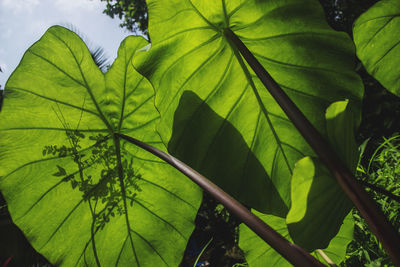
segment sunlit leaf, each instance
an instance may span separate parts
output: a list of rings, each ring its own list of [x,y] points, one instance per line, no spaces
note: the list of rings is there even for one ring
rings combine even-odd
[[[156,106],[162,118],[157,129],[170,152],[208,177],[245,204],[259,211],[285,217],[291,204],[290,186],[294,165],[298,160],[306,156],[315,156],[314,153],[258,79],[242,60],[237,49],[224,34],[224,29],[229,28],[238,36],[319,131],[326,136],[325,110],[333,102],[347,98],[358,114],[362,95],[362,82],[354,70],[354,47],[350,38],[344,33],[334,31],[326,23],[323,11],[317,0],[229,1],[193,0],[149,0],[148,4],[149,12],[149,32],[152,42],[152,49],[135,59],[134,64],[142,74],[149,78],[156,90]],[[331,204],[335,201],[327,196],[317,201]],[[333,222],[328,225],[337,230],[339,226]]]
[[[400,97],[400,73],[399,69],[400,61],[400,1],[396,0],[382,0],[378,2],[356,20],[353,30],[354,40],[357,50],[357,55],[369,73],[381,83],[386,89]]]
[[[279,266],[279,267],[294,266],[288,262],[279,254],[267,244],[244,224],[240,224],[239,246],[244,251],[246,260],[250,267]],[[322,251],[328,256],[330,260],[337,264],[344,260],[347,246],[353,238],[354,221],[350,212],[346,217],[342,224],[338,233],[330,242],[326,248],[322,248]],[[289,234],[286,226],[285,219],[270,215],[266,215],[253,210],[253,212],[283,236],[290,241],[292,241]],[[325,264],[326,263],[319,252],[317,250],[311,254]],[[315,236],[309,236],[309,238],[313,238]]]
[[[343,220],[353,206],[348,197],[344,194],[342,189],[326,167],[317,160],[310,157],[305,157],[297,162],[294,169],[292,179],[291,190],[292,204],[286,220],[290,234],[295,243],[310,251],[314,250],[319,247],[325,247],[333,237],[337,235],[341,224]],[[347,165],[354,173],[358,160],[358,155],[354,132],[354,115],[350,109],[347,101],[338,101],[329,106],[326,113],[328,136],[331,144]]]
[[[88,49],[78,36],[65,28],[56,26],[49,29],[40,40],[28,49],[19,65],[6,84],[6,96],[0,118],[0,189],[6,200],[14,223],[22,230],[35,249],[58,266],[177,266],[181,260],[188,239],[194,227],[193,223],[201,197],[200,190],[191,182],[168,165],[144,151],[113,136],[117,131],[126,134],[165,150],[155,130],[158,114],[153,105],[153,90],[148,82],[134,70],[131,61],[135,51],[148,43],[142,38],[129,37],[122,42],[118,52],[118,57],[108,72],[104,75],[94,63]]]

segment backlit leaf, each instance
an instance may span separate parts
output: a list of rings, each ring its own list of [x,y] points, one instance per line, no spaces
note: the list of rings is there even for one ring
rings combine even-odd
[[[250,267],[279,266],[279,267],[294,266],[285,259],[267,244],[244,224],[240,224],[239,246],[244,251],[246,260]],[[337,264],[344,260],[346,252],[347,245],[352,241],[353,237],[354,221],[350,212],[341,225],[338,234],[331,240],[326,248],[321,248],[323,252],[328,256],[330,260]],[[285,219],[270,215],[266,215],[253,210],[253,212],[274,229],[287,239],[292,242],[294,241],[291,239],[286,226]],[[311,254],[322,262],[326,264],[320,253],[316,250]],[[315,236],[309,236],[309,238],[313,238]]]
[[[205,175],[248,206],[262,212],[285,217],[291,204],[290,186],[294,165],[302,157],[315,155],[308,145],[239,54],[238,50],[224,34],[224,29],[229,28],[238,36],[318,130],[327,137],[325,117],[325,110],[333,102],[347,98],[357,114],[363,92],[361,80],[354,70],[354,47],[350,38],[344,33],[334,31],[327,25],[322,8],[316,0],[273,0],[269,1],[249,0],[216,1],[212,0],[149,0],[148,4],[149,12],[149,32],[152,42],[150,50],[134,60],[134,64],[142,74],[149,78],[157,92],[155,102],[162,119],[157,129],[170,152]],[[332,204],[335,200],[327,196],[317,201]],[[341,221],[336,226],[333,222],[328,225],[337,231]]]
[[[177,266],[181,260],[188,239],[194,227],[193,223],[201,197],[200,189],[171,167],[148,153],[114,136],[119,131],[165,150],[155,130],[158,114],[153,105],[153,90],[148,82],[134,70],[131,61],[135,51],[148,43],[142,38],[129,37],[122,42],[118,52],[118,57],[107,73],[103,74],[94,63],[88,49],[78,36],[65,28],[56,26],[49,29],[38,42],[28,49],[18,67],[10,77],[5,88],[7,92],[0,118],[0,189],[6,200],[14,223],[22,230],[35,249],[56,266]],[[69,149],[67,155],[60,156],[62,146]],[[44,155],[44,149],[53,151]],[[56,177],[52,175],[58,170]]]
[[[291,189],[292,204],[286,219],[288,226],[289,232],[294,242],[310,252],[320,247],[326,247],[332,238],[336,236],[345,217],[349,212],[353,206],[351,202],[326,167],[317,160],[310,157],[305,157],[297,162],[294,169],[292,178]],[[329,106],[326,113],[328,136],[331,144],[347,165],[354,173],[358,160],[358,154],[354,136],[354,115],[350,109],[348,101],[338,101]]]

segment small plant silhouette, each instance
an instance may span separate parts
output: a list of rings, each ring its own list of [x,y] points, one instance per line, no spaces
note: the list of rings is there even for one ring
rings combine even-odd
[[[109,136],[101,134],[86,136],[83,132],[78,130],[80,119],[76,128],[71,130],[59,108],[60,116],[56,113],[64,128],[69,145],[49,145],[45,146],[42,152],[43,156],[55,156],[61,158],[68,157],[72,158],[77,167],[77,171],[72,172],[68,172],[63,166],[57,165],[57,170],[52,176],[61,177],[63,182],[69,182],[73,189],[77,189],[83,193],[83,201],[88,201],[91,208],[94,225],[98,229],[103,229],[106,223],[110,221],[110,217],[114,217],[125,213],[123,202],[124,196],[128,203],[132,206],[138,193],[141,189],[136,182],[142,177],[133,167],[133,159],[128,157],[127,151],[122,147],[120,152],[122,160],[123,176],[120,180],[119,175],[116,150],[114,144],[109,141]],[[93,145],[86,149],[82,149],[81,142],[85,137],[93,142]],[[96,166],[95,175],[86,173],[84,171]],[[124,184],[125,190],[125,197],[121,188],[121,180]]]

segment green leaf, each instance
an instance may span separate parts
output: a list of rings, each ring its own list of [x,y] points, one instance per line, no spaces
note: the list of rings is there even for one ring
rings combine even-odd
[[[65,169],[58,165],[57,164],[58,172],[54,173],[53,176],[62,176],[66,175],[66,173]]]
[[[327,248],[322,250],[334,263],[338,264],[345,260],[346,253],[347,247],[353,239],[354,231],[354,220],[351,211],[345,218],[341,226],[339,231],[335,237],[331,240]],[[324,260],[321,255],[321,254],[314,250],[313,256],[322,262],[324,262]]]
[[[353,31],[354,39],[357,51],[357,55],[369,73],[383,85],[386,89],[400,97],[400,73],[399,69],[400,59],[400,3],[398,0],[381,0],[374,5],[357,19],[354,25]]]
[[[240,227],[239,246],[244,251],[246,260],[250,267],[276,266],[283,267],[292,265],[288,262],[245,225],[241,223]],[[322,250],[334,263],[338,264],[344,260],[347,246],[353,238],[354,221],[350,212],[346,217],[341,226],[338,234],[331,240],[326,248],[322,248]],[[287,239],[292,242],[285,223],[285,219],[270,215],[266,215],[253,210],[253,212],[274,229]],[[325,262],[320,253],[314,250],[313,255],[322,262],[325,263]],[[313,239],[314,236],[308,237]]]
[[[150,154],[114,136],[116,132],[127,134],[166,151],[154,128],[159,115],[153,106],[153,90],[148,82],[134,70],[131,61],[135,51],[148,44],[143,38],[129,37],[121,43],[116,61],[105,75],[95,65],[87,48],[78,36],[65,28],[56,26],[49,29],[40,40],[27,50],[21,62],[8,81],[5,88],[7,92],[0,118],[0,177],[0,190],[5,197],[14,222],[24,233],[35,249],[57,266],[176,266],[180,263],[188,239],[194,227],[193,223],[201,198],[201,192],[194,184],[168,165]],[[67,179],[53,176],[54,170],[58,165],[59,173],[70,173]],[[64,146],[68,148],[66,156],[62,157],[57,149]],[[54,154],[42,155],[45,147],[54,148]],[[122,168],[122,162],[131,162]]]
[[[233,1],[217,1],[149,0],[148,4],[150,21],[149,31],[152,42],[152,49],[135,59],[134,64],[142,74],[149,78],[156,90],[155,102],[161,118],[158,130],[170,153],[179,158],[211,179],[225,190],[247,205],[263,212],[285,217],[290,205],[290,185],[294,164],[301,158],[314,153],[258,79],[242,60],[236,48],[223,34],[225,28],[229,28],[238,36],[320,132],[326,134],[324,112],[331,102],[348,98],[358,111],[362,94],[362,82],[354,70],[354,48],[352,42],[346,34],[332,30],[325,21],[323,11],[317,0]]]
[[[329,171],[321,164],[315,164],[319,161],[306,157],[297,162],[293,173],[292,184],[292,199],[297,199],[292,204],[291,208],[287,216],[286,221],[291,236],[294,242],[306,250],[311,251],[328,245],[330,240],[338,233],[341,224],[344,218],[349,212],[352,206],[351,201],[343,194],[341,189],[336,180],[332,178]]]
[[[358,149],[355,138],[356,126],[356,122],[361,120],[357,118],[354,111],[350,105],[348,100],[334,102],[328,107],[325,114],[327,131],[328,135],[328,140],[333,148],[350,170],[351,170],[354,174],[358,163],[359,154]]]
[[[345,217],[353,206],[337,182],[332,176],[328,169],[317,160],[309,157],[305,157],[297,162],[295,166],[292,179],[291,190],[292,204],[288,214],[286,220],[290,234],[295,243],[308,250],[312,251],[320,247],[326,247],[331,239],[336,235]],[[347,100],[333,103],[326,111],[327,129],[329,140],[332,146],[350,169],[354,172],[358,161],[358,154],[354,134],[355,119]]]
[[[249,266],[250,267],[257,267],[272,266],[287,267],[294,266],[279,254],[257,235],[244,224],[240,224],[239,229],[239,246],[243,251],[245,255],[245,258]],[[280,234],[287,239],[291,241],[286,225],[284,218],[279,217],[271,215],[268,215],[252,210],[252,212]]]

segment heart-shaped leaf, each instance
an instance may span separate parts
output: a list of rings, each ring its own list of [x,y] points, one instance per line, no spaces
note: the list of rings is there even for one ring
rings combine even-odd
[[[242,224],[240,226],[239,246],[244,251],[246,260],[250,267],[276,266],[283,267],[293,265],[288,262],[279,254],[268,245],[264,243],[262,239],[255,234],[246,225]],[[324,254],[334,263],[338,264],[345,259],[347,245],[352,241],[353,237],[354,221],[351,213],[346,216],[337,235],[332,239],[327,247],[313,252],[312,255],[322,262],[327,261],[321,256]],[[290,241],[292,241],[285,223],[285,219],[270,215],[266,215],[253,210],[253,212],[269,225]],[[313,236],[309,236],[309,238],[313,238]]]
[[[348,98],[358,110],[362,93],[362,83],[354,70],[354,48],[351,40],[346,34],[334,31],[326,24],[322,9],[316,0],[239,1],[183,0],[149,0],[148,4],[150,24],[149,31],[153,46],[146,54],[135,59],[134,64],[142,74],[149,78],[156,90],[156,105],[162,117],[157,129],[170,152],[211,179],[242,202],[260,211],[284,217],[290,205],[290,185],[294,164],[301,158],[314,153],[258,79],[243,61],[236,47],[224,33],[227,27],[238,36],[320,132],[326,136],[325,111],[331,102]]]
[[[400,73],[399,69],[400,59],[400,1],[396,0],[383,0],[378,2],[356,20],[353,30],[354,40],[357,51],[357,55],[362,62],[368,72],[382,84],[386,89],[400,97]]]
[[[134,52],[148,43],[142,38],[129,37],[122,42],[118,52],[118,57],[106,74],[102,73],[95,64],[88,49],[78,36],[65,28],[56,26],[49,29],[40,40],[28,49],[19,65],[6,84],[6,96],[0,118],[0,188],[6,199],[13,220],[24,233],[35,249],[49,259],[53,264],[63,266],[177,266],[181,260],[188,238],[194,227],[193,221],[200,203],[201,193],[194,184],[168,165],[152,155],[116,137],[115,133],[124,133],[165,150],[155,130],[158,114],[153,105],[153,90],[147,80],[137,73],[131,64]]]
[[[318,248],[326,247],[331,239],[336,236],[343,220],[353,206],[351,202],[343,192],[336,180],[332,178],[329,170],[316,159],[305,157],[297,162],[293,172],[291,188],[291,196],[294,200],[286,218],[289,232],[294,242],[303,248],[312,251]],[[358,161],[358,154],[354,136],[354,115],[349,106],[347,101],[338,101],[329,106],[326,112],[327,128],[328,136],[331,144],[346,163],[349,168],[354,172]]]

